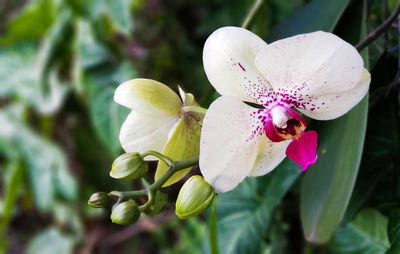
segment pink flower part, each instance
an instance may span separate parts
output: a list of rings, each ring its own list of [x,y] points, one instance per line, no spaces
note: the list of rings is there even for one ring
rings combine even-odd
[[[300,115],[296,112],[289,108],[281,104],[277,104],[267,111],[267,119],[263,122],[264,128],[265,133],[270,140],[274,142],[279,142],[290,139],[295,138],[299,138],[302,134],[307,126],[306,120]]]
[[[316,162],[317,158],[316,152],[318,135],[316,131],[307,131],[302,134],[299,139],[294,139],[289,145],[286,150],[286,155],[294,161],[302,166],[302,170],[304,171],[312,164]]]
[[[289,107],[285,107],[286,111],[296,119],[300,121],[304,126],[305,127],[307,127],[307,121],[299,114],[290,108]]]
[[[267,121],[264,124],[264,130],[266,134],[267,137],[273,142],[280,142],[284,140],[278,132],[276,128],[273,123],[272,119],[269,117]]]

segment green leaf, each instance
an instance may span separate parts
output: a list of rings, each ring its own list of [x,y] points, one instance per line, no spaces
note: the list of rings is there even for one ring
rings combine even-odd
[[[58,59],[57,59],[60,54],[67,51],[64,45],[68,44],[69,40],[68,40],[71,34],[70,30],[72,29],[72,21],[73,15],[69,9],[61,9],[63,10],[57,13],[57,18],[54,23],[49,30],[45,35],[41,43],[36,59],[33,69],[38,71],[40,76],[41,91],[46,94],[50,91],[48,80],[49,75],[50,71],[56,67]]]
[[[319,135],[318,156],[318,162],[309,168],[302,180],[301,187],[301,216],[304,233],[308,241],[319,243],[327,242],[333,234],[342,219],[352,193],[360,163],[364,143],[367,119],[368,107],[368,95],[362,101],[347,114],[335,120],[323,122],[313,122],[313,128],[317,129]],[[354,6],[358,13],[357,14],[351,13],[353,18],[353,24],[358,25],[358,30],[352,29],[347,29],[351,42],[357,41],[365,36],[365,23],[364,25],[366,6],[362,1]],[[368,69],[368,60],[364,58],[365,65]],[[343,23],[344,27],[349,23]]]
[[[96,20],[100,17],[104,16],[109,19],[114,26],[119,30],[127,35],[129,35],[132,29],[132,25],[131,8],[132,0],[84,0],[84,4],[85,4],[88,11],[91,19]]]
[[[16,146],[21,157],[26,163],[28,171],[30,183],[37,206],[42,210],[46,211],[50,209],[54,201],[56,193],[69,200],[74,200],[77,196],[77,183],[68,170],[66,159],[60,148],[46,140],[43,139],[26,126],[13,114],[11,110],[2,110],[0,113],[0,119],[3,125],[0,131],[0,140],[12,146]]]
[[[225,254],[236,253],[255,253],[262,248],[263,237],[267,230],[271,220],[271,213],[279,203],[287,191],[292,185],[299,175],[298,165],[287,158],[281,165],[268,175],[256,178],[248,178],[241,183],[236,189],[227,193],[218,194],[217,213],[217,220],[219,248],[220,252]],[[209,248],[205,248],[204,251],[209,251]]]
[[[77,53],[78,68],[81,69],[86,70],[97,65],[101,64],[107,60],[109,54],[102,44],[99,43],[92,28],[90,23],[82,19],[77,19],[75,26],[77,33],[75,43],[75,49]]]
[[[62,104],[68,89],[66,85],[60,81],[55,70],[50,71],[48,79],[49,89],[48,94],[44,94],[41,84],[41,71],[36,62],[37,59],[36,48],[30,44],[21,44],[11,49],[0,51],[0,80],[2,85],[0,87],[0,96],[15,98],[25,105],[33,106],[38,111],[43,114],[51,114],[58,110]]]
[[[315,0],[310,2],[287,20],[280,25],[271,34],[268,38],[272,41],[302,33],[313,32],[317,30],[329,31],[333,31],[336,25],[347,6],[350,0]]]
[[[65,235],[55,228],[50,228],[37,235],[29,242],[26,253],[29,254],[69,254],[73,253],[73,247],[74,243],[73,239],[69,236]]]
[[[55,5],[53,0],[43,0],[39,1],[32,1],[25,6],[21,12],[16,18],[6,25],[5,33],[0,39],[0,46],[10,45],[17,42],[29,40],[38,40],[41,38],[51,25],[55,17]]]
[[[5,183],[4,203],[2,208],[2,212],[0,218],[0,253],[5,253],[7,249],[7,245],[8,243],[7,238],[7,234],[6,236],[8,226],[11,219],[12,212],[18,196],[22,183],[23,185],[24,165],[20,159],[15,158],[10,164],[7,168],[7,177]]]
[[[87,76],[87,84],[89,91],[89,102],[90,116],[95,129],[101,140],[111,155],[115,157],[120,153],[121,149],[119,141],[119,135],[120,129],[130,110],[114,102],[113,97],[117,85],[127,80],[132,79],[136,76],[136,72],[132,68],[128,62],[123,62],[118,68],[109,70],[103,72],[95,71],[90,72]]]
[[[378,211],[374,209],[365,209],[358,213],[354,220],[345,227],[338,229],[328,247],[331,253],[340,254],[385,254],[389,247],[388,235],[386,230],[388,223],[388,219],[385,217]]]
[[[110,58],[109,53],[103,45],[99,43],[97,39],[90,23],[85,20],[79,19],[75,22],[76,37],[73,45],[76,53],[74,60],[72,72],[73,78],[73,83],[75,88],[78,93],[82,93],[85,88],[84,74],[91,68],[93,68],[101,64],[106,63],[108,58]]]
[[[352,219],[356,213],[364,203],[371,199],[378,203],[384,202],[398,198],[400,195],[399,175],[400,169],[399,159],[400,149],[399,121],[398,112],[398,94],[392,90],[390,85],[398,70],[396,58],[383,58],[372,72],[373,78],[370,90],[371,95],[365,144],[359,172],[354,190],[348,207],[345,215],[344,222]],[[391,179],[389,183],[382,179]],[[383,185],[379,183],[385,181]],[[393,172],[396,172],[393,176]]]

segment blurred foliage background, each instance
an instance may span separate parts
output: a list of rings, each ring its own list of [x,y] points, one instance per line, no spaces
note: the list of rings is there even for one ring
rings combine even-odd
[[[0,253],[33,253],[209,253],[207,215],[185,221],[179,221],[174,214],[173,207],[180,184],[166,188],[171,202],[168,209],[154,217],[143,217],[135,224],[123,227],[111,223],[108,211],[100,211],[87,206],[88,197],[95,191],[127,190],[134,189],[137,183],[128,181],[117,181],[107,176],[113,159],[122,152],[118,139],[119,129],[129,111],[113,102],[114,90],[119,83],[137,77],[151,78],[169,85],[174,89],[180,84],[185,91],[193,93],[202,106],[207,107],[218,95],[208,81],[202,68],[202,47],[209,34],[220,27],[230,25],[240,26],[254,2],[249,0],[192,0],[0,0]],[[397,22],[390,29],[363,52],[364,61],[372,74],[366,137],[356,149],[364,151],[354,191],[347,193],[350,199],[349,206],[343,205],[344,219],[330,241],[323,245],[314,245],[306,242],[301,229],[300,212],[302,185],[298,170],[287,160],[270,175],[246,180],[234,191],[219,196],[218,211],[218,236],[220,253],[400,253],[400,216],[399,53],[399,36]],[[354,45],[381,23],[397,6],[394,0],[265,0],[249,28],[268,42],[280,37],[317,30],[332,31]],[[363,134],[356,123],[352,129]],[[330,191],[335,192],[343,186],[334,186]]]

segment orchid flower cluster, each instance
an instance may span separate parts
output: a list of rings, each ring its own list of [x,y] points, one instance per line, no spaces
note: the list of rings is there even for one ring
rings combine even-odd
[[[167,86],[151,79],[134,79],[121,84],[115,92],[115,101],[132,110],[121,128],[120,141],[126,153],[115,161],[110,175],[117,178],[141,178],[147,173],[147,165],[144,160],[159,160],[153,184],[145,184],[147,191],[138,191],[130,193],[112,192],[101,197],[117,196],[118,200],[113,209],[112,220],[118,223],[117,211],[126,217],[129,211],[135,210],[131,217],[137,219],[139,212],[145,212],[158,201],[154,196],[162,186],[168,186],[184,178],[192,166],[199,165],[202,176],[192,176],[182,187],[176,203],[176,213],[181,218],[187,218],[198,214],[208,206],[217,192],[225,192],[233,189],[247,177],[265,175],[278,166],[287,155],[304,170],[317,161],[316,151],[318,135],[316,131],[308,130],[306,117],[318,120],[329,120],[342,116],[359,103],[368,91],[371,78],[369,73],[363,66],[362,58],[353,46],[333,34],[320,31],[291,37],[268,44],[252,32],[240,27],[223,27],[211,34],[205,43],[203,54],[204,69],[209,81],[221,96],[211,104],[208,110],[201,108],[192,95],[179,88],[180,97]],[[132,210],[136,203],[133,199],[148,194],[148,202]],[[93,196],[92,203],[100,207]]]

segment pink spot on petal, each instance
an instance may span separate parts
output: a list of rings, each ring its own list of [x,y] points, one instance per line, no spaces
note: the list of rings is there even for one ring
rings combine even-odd
[[[317,158],[316,152],[318,135],[316,131],[307,131],[302,134],[300,138],[294,139],[289,145],[286,150],[286,155],[294,161],[302,166],[303,171],[307,169],[310,165],[316,162]]]

